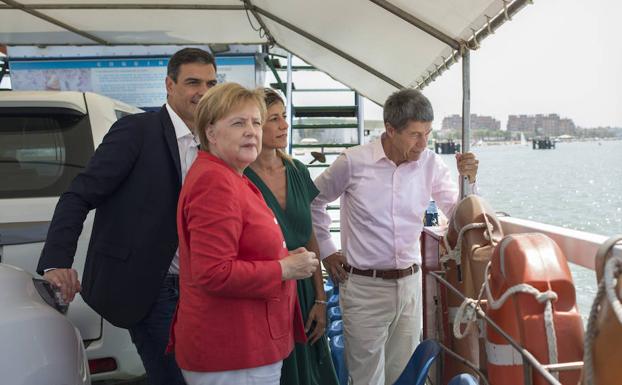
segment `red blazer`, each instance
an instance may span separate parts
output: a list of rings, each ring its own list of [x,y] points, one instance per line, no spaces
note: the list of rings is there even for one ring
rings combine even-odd
[[[266,206],[260,192],[247,178],[240,175],[218,158],[202,150],[187,175],[179,199],[177,218],[180,264],[180,300],[173,324],[169,348],[173,348],[180,368],[193,371],[224,371],[256,367],[277,362],[287,357],[293,348],[295,332],[297,341],[305,342],[304,328],[297,300],[295,280],[282,281],[279,260],[287,255],[284,239],[272,211]]]

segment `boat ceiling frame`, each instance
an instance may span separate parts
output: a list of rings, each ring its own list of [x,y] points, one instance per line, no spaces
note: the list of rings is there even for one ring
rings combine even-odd
[[[219,4],[191,4],[101,3],[37,3],[27,4],[14,0],[0,0],[0,10],[7,9],[20,10],[42,20],[83,37],[93,42],[79,45],[131,46],[136,45],[146,46],[151,45],[184,45],[158,41],[143,43],[112,43],[103,38],[42,13],[40,10],[193,10],[216,11],[250,11],[268,37],[268,42],[259,40],[250,44],[275,44],[288,51],[278,40],[273,38],[261,17],[263,16],[313,42],[397,88],[403,88],[407,86],[385,75],[380,71],[306,31],[279,17],[253,4],[251,0],[241,0],[241,5]],[[476,50],[483,39],[490,35],[505,22],[509,20],[527,4],[532,0],[522,0],[504,1],[504,11],[492,17],[487,17],[487,23],[479,30],[474,30],[471,38],[465,41],[460,41],[450,36],[386,0],[367,0],[387,11],[452,48],[452,54],[442,58],[442,63],[419,78],[413,88],[421,90],[459,60],[465,50]],[[37,42],[10,44],[16,46],[28,46],[37,45]],[[200,45],[210,45],[210,41],[192,43]],[[57,45],[76,45],[74,44],[53,44]]]
[[[371,88],[368,78],[361,80],[376,97],[372,98],[353,84],[341,80],[326,70],[324,72],[380,104],[379,95],[388,95],[387,85],[397,89],[410,87],[421,90],[462,58],[462,86],[463,90],[462,117],[462,152],[469,151],[470,119],[470,51],[478,49],[482,40],[494,33],[497,29],[533,0],[498,0],[487,3],[489,9],[494,3],[496,15],[490,16],[484,13],[486,20],[484,24],[478,23],[479,28],[469,27],[473,34],[468,38],[455,38],[397,5],[401,0],[360,0],[361,2],[370,3],[445,45],[451,49],[448,57],[440,56],[440,64],[436,64],[438,57],[430,64],[422,62],[426,69],[408,84],[404,84],[370,64],[306,30],[293,22],[257,5],[261,0],[240,0],[240,4],[223,4],[228,0],[222,0],[222,4],[215,3],[191,4],[156,3],[139,3],[69,2],[27,3],[28,0],[0,0],[0,10],[19,10],[87,40],[82,44],[43,44],[47,45],[102,45],[106,46],[193,45],[209,45],[214,42],[195,41],[188,43],[154,41],[142,42],[111,42],[102,37],[41,12],[48,10],[178,10],[225,11],[244,11],[251,28],[260,36],[256,42],[245,41],[244,44],[260,44],[266,46],[277,46],[323,70],[301,52],[275,36],[266,22],[274,23],[273,27],[283,28],[322,48],[371,75],[384,83],[384,88]],[[24,43],[6,43],[11,46],[26,46],[41,45],[36,42]],[[465,196],[467,183],[463,178],[461,182],[461,194]],[[444,12],[450,15],[452,10],[439,5],[437,12]],[[254,27],[250,14],[261,27]],[[301,41],[294,40],[289,43],[301,45]],[[328,67],[337,63],[325,62]],[[472,25],[476,22],[470,19],[468,25]],[[462,36],[467,36],[467,32],[463,29]],[[498,10],[500,2],[503,9]],[[476,20],[481,20],[481,13]]]

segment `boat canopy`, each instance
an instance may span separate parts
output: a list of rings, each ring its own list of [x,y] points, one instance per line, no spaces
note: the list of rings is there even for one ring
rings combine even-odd
[[[406,87],[422,88],[439,75],[468,51],[479,48],[479,43],[524,6],[528,0],[337,0],[196,0],[192,1],[126,0],[87,1],[69,0],[0,0],[0,43],[10,46],[25,45],[196,45],[219,44],[269,44],[283,48],[380,105],[395,90]]]

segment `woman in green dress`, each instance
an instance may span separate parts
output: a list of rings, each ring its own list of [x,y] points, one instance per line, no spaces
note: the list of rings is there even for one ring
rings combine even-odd
[[[266,89],[265,94],[266,105],[268,109],[267,119],[263,128],[262,150],[255,162],[245,169],[245,174],[260,190],[267,204],[274,213],[283,233],[289,251],[302,247],[319,254],[317,243],[312,227],[310,208],[310,204],[319,192],[313,183],[306,167],[300,162],[291,158],[281,150],[287,146],[287,133],[288,125],[286,121],[284,101],[274,90]],[[326,322],[326,295],[324,291],[321,269],[319,267],[312,277],[297,281],[298,297],[309,341],[305,344],[296,344],[290,356],[283,361],[281,385],[338,385],[325,334]]]

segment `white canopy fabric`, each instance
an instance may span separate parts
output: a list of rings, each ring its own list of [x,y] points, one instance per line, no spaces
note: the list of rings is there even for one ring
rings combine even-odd
[[[0,0],[0,44],[13,45],[183,45],[226,44],[276,44],[381,105],[389,94],[402,87],[422,88],[458,59],[462,49],[477,49],[479,42],[526,5],[527,0],[245,0],[164,1],[160,0],[86,0]]]

